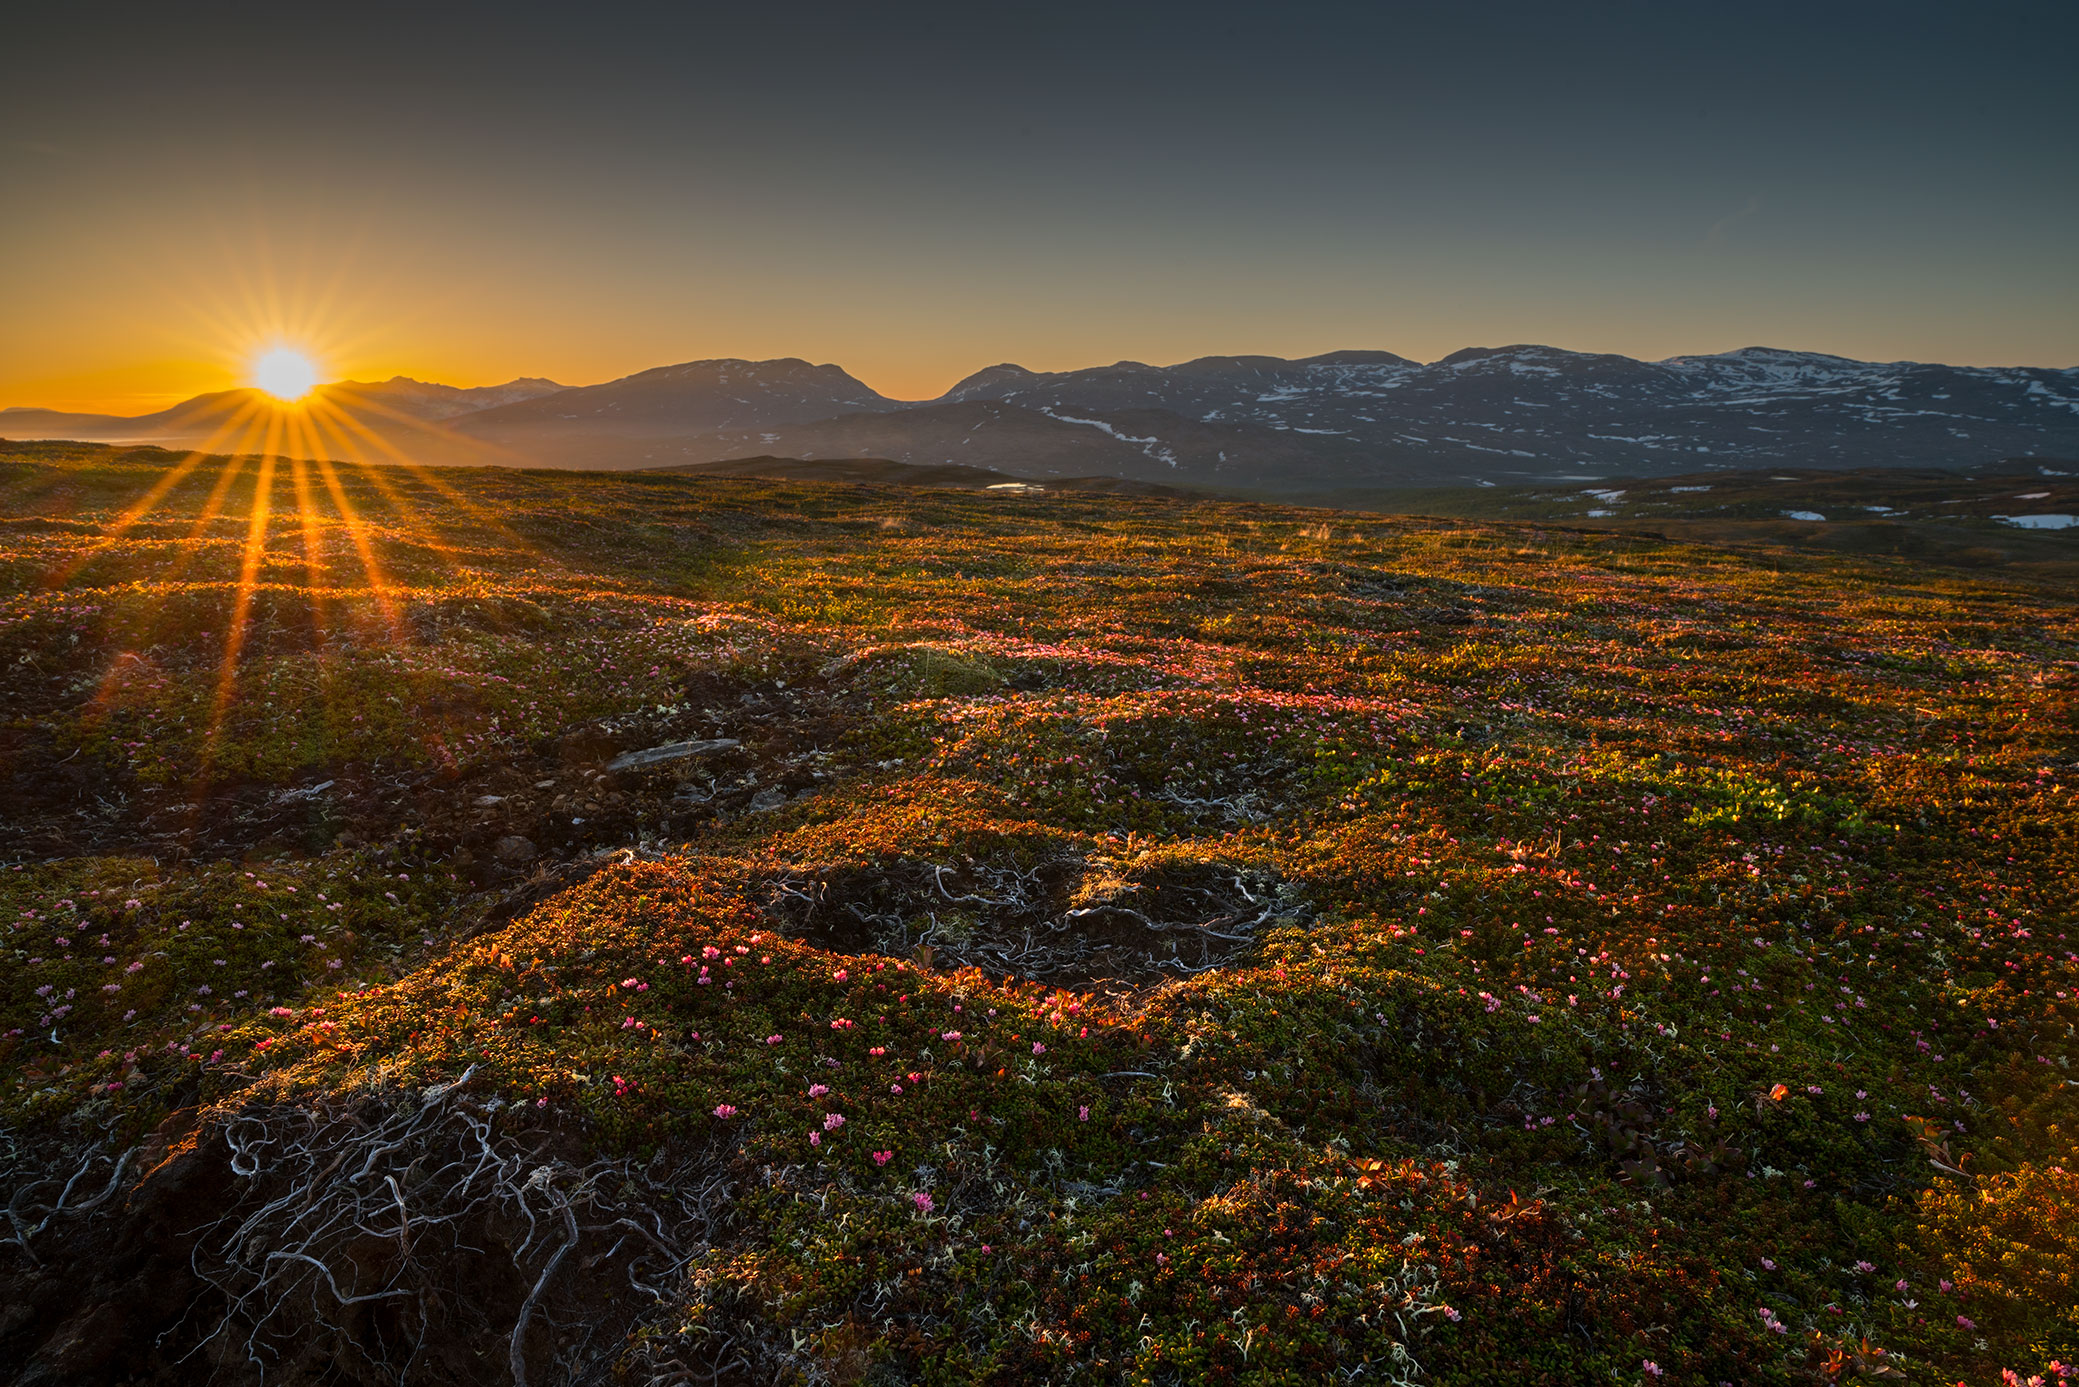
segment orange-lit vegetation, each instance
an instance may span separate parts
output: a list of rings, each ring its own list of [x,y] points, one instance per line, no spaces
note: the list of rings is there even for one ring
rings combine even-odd
[[[12,1226],[0,1273],[37,1318],[0,1324],[17,1354],[158,1378],[554,1379],[605,1362],[637,1381],[1680,1382],[2055,1380],[2076,1356],[2074,1186],[2079,612],[2068,592],[2016,578],[1556,529],[1106,497],[997,496],[628,475],[424,471],[39,445],[0,455],[0,686],[5,692],[0,1048]],[[686,741],[679,754],[609,770],[626,753]]]

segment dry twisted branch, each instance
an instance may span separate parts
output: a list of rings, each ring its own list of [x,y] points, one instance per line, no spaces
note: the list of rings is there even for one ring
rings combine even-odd
[[[616,1348],[629,1306],[655,1305],[713,1235],[728,1191],[719,1152],[668,1163],[602,1159],[579,1164],[559,1154],[556,1133],[528,1125],[501,1099],[474,1100],[461,1079],[414,1094],[389,1088],[338,1101],[248,1108],[227,1119],[218,1131],[247,1190],[233,1208],[200,1232],[190,1264],[225,1300],[222,1322],[195,1349],[239,1355],[263,1377],[292,1352],[358,1360],[376,1380],[403,1381],[430,1339],[502,1337],[516,1387],[527,1387],[529,1356],[552,1350],[559,1379],[572,1382],[598,1373]],[[558,1276],[576,1251],[590,1271],[614,1266],[636,1295],[622,1295],[606,1278]]]

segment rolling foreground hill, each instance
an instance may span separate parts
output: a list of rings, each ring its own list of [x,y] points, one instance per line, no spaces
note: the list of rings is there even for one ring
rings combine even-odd
[[[0,904],[0,1152],[0,1357],[20,1383],[1118,1382],[1749,1383],[2056,1381],[2079,1352],[2074,1022],[2079,1020],[2079,608],[2070,585],[1980,555],[1971,569],[1799,549],[1796,529],[1737,546],[1583,528],[1627,517],[1419,518],[1188,499],[682,476],[381,468],[44,444],[0,450]]]
[[[600,385],[566,389],[535,379],[464,392],[407,381],[327,387],[335,425],[295,444],[237,444],[220,435],[224,418],[252,392],[207,397],[139,420],[0,410],[0,435],[178,443],[238,451],[266,446],[339,459],[647,469],[765,454],[817,459],[877,456],[918,465],[983,467],[1038,479],[1090,475],[1288,495],[1366,488],[1577,480],[1763,466],[1968,468],[2007,458],[2079,458],[2079,371],[1870,362],[1763,348],[1651,362],[1535,346],[1467,349],[1425,365],[1386,352],[1352,351],[1294,360],[1264,356],[1212,357],[1163,368],[1133,362],[1053,374],[1003,364],[976,373],[933,402],[887,400],[833,364],[722,359],[659,368]]]

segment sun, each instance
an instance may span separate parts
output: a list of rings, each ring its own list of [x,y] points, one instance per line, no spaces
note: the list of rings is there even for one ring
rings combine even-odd
[[[285,402],[303,398],[319,381],[318,369],[306,355],[287,347],[277,347],[258,357],[253,366],[253,383],[260,389]]]

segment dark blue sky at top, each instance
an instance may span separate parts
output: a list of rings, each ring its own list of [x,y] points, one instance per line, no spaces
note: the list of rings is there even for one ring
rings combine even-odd
[[[833,319],[915,305],[901,330],[983,347],[980,313],[1027,333],[1038,357],[1069,351],[1071,316],[1090,326],[1087,359],[1220,332],[1207,296],[1228,296],[1228,333],[1206,350],[1373,344],[1421,354],[1502,334],[1649,354],[1775,338],[1785,345],[2059,365],[2078,358],[2079,5],[2060,4],[1472,4],[1419,5],[57,6],[11,21],[9,81],[0,88],[0,178],[46,206],[104,210],[122,193],[182,215],[255,197],[333,215],[358,199],[363,240],[434,245],[474,235],[501,266],[567,274],[621,314],[647,281],[662,312],[803,314],[788,284],[819,286]],[[0,253],[64,258],[65,214],[46,210],[0,232]]]

